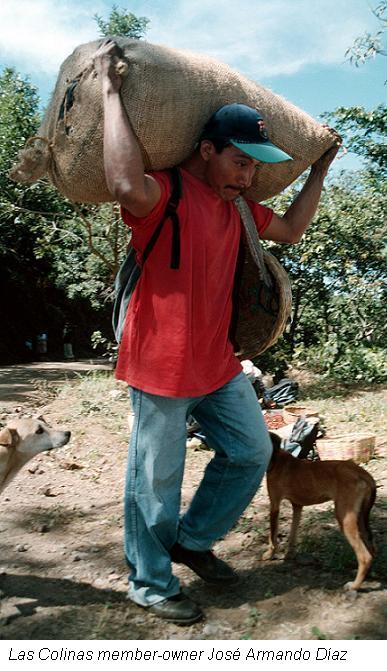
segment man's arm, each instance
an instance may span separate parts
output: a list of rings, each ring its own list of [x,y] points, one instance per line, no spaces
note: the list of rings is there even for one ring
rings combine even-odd
[[[312,165],[310,173],[302,189],[282,218],[275,214],[262,236],[263,239],[286,243],[295,243],[299,242],[312,220],[317,210],[324,181],[330,165],[339,150],[340,144],[338,140],[338,144],[330,149],[319,159]]]
[[[116,73],[115,64],[120,55],[120,51],[115,42],[107,39],[96,53],[94,59],[94,65],[100,79],[102,88],[104,112],[104,165],[106,179],[109,191],[115,199],[132,214],[137,217],[144,217],[151,211],[160,199],[161,192],[157,181],[150,176],[144,174],[144,165],[140,149],[135,135],[131,126],[120,96],[120,90],[122,83],[122,78]]]

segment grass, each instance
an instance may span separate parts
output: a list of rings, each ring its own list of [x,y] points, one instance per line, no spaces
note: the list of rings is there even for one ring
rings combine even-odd
[[[115,380],[113,372],[105,371],[94,371],[80,375],[77,379],[66,382],[61,388],[58,394],[58,400],[64,403],[64,411],[68,419],[74,420],[86,418],[96,418],[104,424],[109,431],[122,433],[126,436],[128,432],[127,425],[127,418],[130,408],[127,392],[126,385]]]
[[[313,626],[311,630],[311,632],[316,639],[319,640],[327,640],[328,638],[328,636],[321,631],[317,626]]]
[[[387,396],[386,389],[383,385],[355,386],[340,385],[329,380],[319,381],[318,376],[310,377],[304,383],[300,380],[300,401],[317,409],[330,434],[358,432],[372,432],[378,435],[385,435],[385,411]],[[68,402],[69,413],[81,417],[99,415],[110,417],[128,416],[129,404],[125,383],[116,381],[112,371],[91,371],[65,383],[60,390],[50,391]]]
[[[317,409],[324,424],[331,435],[338,435],[344,433],[369,432],[379,435],[385,435],[385,412],[387,396],[385,387],[381,385],[360,388],[352,388],[344,387],[337,385],[319,390],[310,386],[302,392],[302,402]]]
[[[248,517],[242,516],[234,527],[234,531],[237,533],[244,533],[246,534],[251,532],[255,532],[257,534],[265,533],[265,529],[262,525],[258,525],[252,518]]]

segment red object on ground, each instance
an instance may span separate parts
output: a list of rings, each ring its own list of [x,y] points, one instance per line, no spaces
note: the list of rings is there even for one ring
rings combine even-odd
[[[273,430],[281,428],[287,425],[281,413],[268,413],[264,415],[264,419],[268,429]]]

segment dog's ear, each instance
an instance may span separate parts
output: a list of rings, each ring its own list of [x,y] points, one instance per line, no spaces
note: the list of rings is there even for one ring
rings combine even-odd
[[[269,434],[272,442],[273,448],[274,449],[279,449],[281,446],[281,439],[278,435],[273,432],[270,431]]]
[[[8,447],[13,447],[17,444],[18,440],[18,435],[16,429],[12,429],[5,427],[7,428],[3,428],[0,432],[0,445]]]
[[[35,420],[43,422],[44,424],[48,426],[48,424],[43,415],[34,415],[34,418]]]

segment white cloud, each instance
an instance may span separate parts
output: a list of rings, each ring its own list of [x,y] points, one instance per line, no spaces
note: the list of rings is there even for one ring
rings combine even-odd
[[[152,24],[148,34],[151,41],[167,43],[180,48],[186,48],[207,53],[241,69],[250,76],[261,78],[282,74],[293,74],[309,64],[329,65],[344,61],[344,52],[356,36],[364,31],[366,18],[372,23],[373,17],[365,0],[315,0],[272,0],[268,3],[258,0],[239,0],[236,4],[225,0],[199,0],[193,1],[179,0],[172,3],[174,10],[167,23],[162,20],[162,11]]]
[[[262,79],[280,74],[294,74],[309,64],[328,65],[343,62],[345,49],[366,29],[373,30],[375,21],[366,0],[305,0],[271,0],[270,4],[259,0],[239,0],[233,3],[228,0],[132,0],[129,9],[137,15],[144,15],[152,20],[147,34],[148,40],[194,51],[199,51],[218,58],[239,69],[252,78]],[[98,30],[92,17],[96,13],[107,16],[115,0],[2,0],[0,7],[1,40],[0,45],[0,57],[3,64],[13,65],[24,73],[54,76],[63,60],[77,44],[96,38]],[[117,0],[118,7],[128,4]]]
[[[0,7],[0,23],[1,27],[0,54],[2,62],[9,66],[13,66],[30,74],[34,72],[50,74],[55,74],[64,58],[80,43],[96,38],[97,28],[92,18],[93,14],[98,12],[98,3],[69,0],[55,2],[55,0],[2,0]]]

